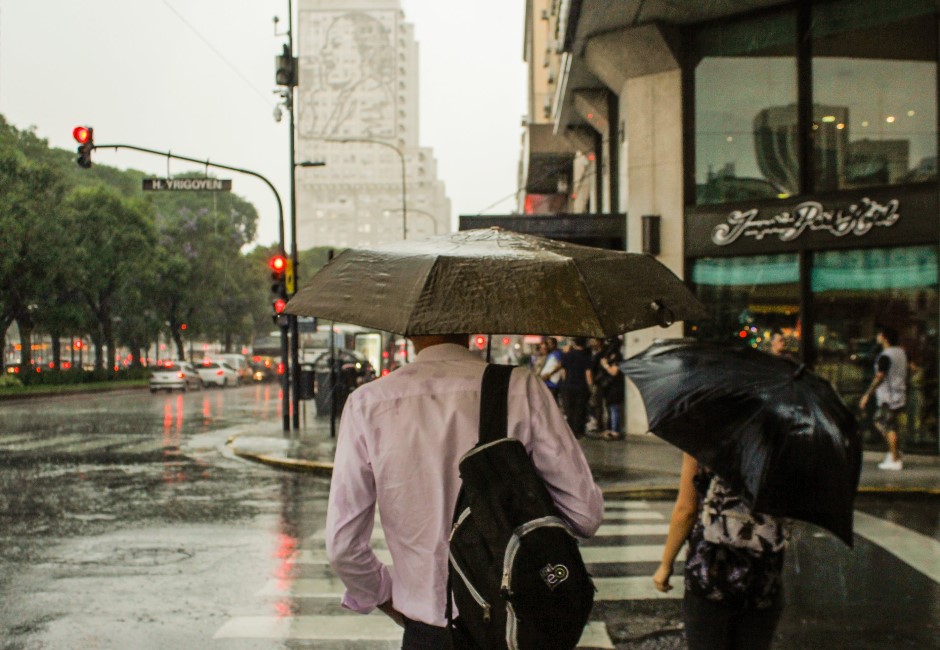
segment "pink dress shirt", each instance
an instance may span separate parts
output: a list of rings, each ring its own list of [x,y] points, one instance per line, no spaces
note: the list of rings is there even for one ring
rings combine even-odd
[[[444,627],[448,562],[448,537],[459,486],[458,459],[476,444],[478,435],[480,388],[485,362],[469,350],[455,344],[441,344],[422,349],[414,362],[356,390],[346,403],[339,430],[327,516],[326,543],[331,565],[346,586],[342,606],[364,614],[391,598],[396,609],[410,619]],[[544,383],[525,368],[516,368],[511,377],[508,402],[509,420],[508,435],[524,443],[564,518],[580,536],[591,537],[603,519],[603,500],[581,449]],[[376,504],[394,567],[383,566],[370,546]]]

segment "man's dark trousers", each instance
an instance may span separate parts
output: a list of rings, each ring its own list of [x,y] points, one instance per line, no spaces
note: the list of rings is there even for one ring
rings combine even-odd
[[[566,416],[569,426],[576,437],[580,437],[584,436],[588,412],[588,403],[590,396],[589,388],[585,385],[572,387],[567,386],[562,389],[562,396],[564,412]]]
[[[434,626],[405,618],[405,630],[402,643],[402,650],[452,650],[451,632],[445,627]]]

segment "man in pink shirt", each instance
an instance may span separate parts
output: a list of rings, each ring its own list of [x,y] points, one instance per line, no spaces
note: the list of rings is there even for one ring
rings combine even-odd
[[[340,426],[327,517],[326,543],[331,565],[347,587],[341,604],[351,610],[365,614],[377,607],[405,628],[402,649],[450,648],[445,615],[448,562],[448,538],[460,483],[458,461],[477,443],[481,381],[486,363],[468,349],[468,335],[412,337],[417,354],[414,362],[385,377],[356,389],[347,402]],[[508,398],[508,436],[522,441],[559,509],[576,534],[587,538],[595,533],[603,518],[603,500],[583,453],[543,381],[522,367],[512,372]],[[382,565],[369,544],[377,505],[393,567]]]

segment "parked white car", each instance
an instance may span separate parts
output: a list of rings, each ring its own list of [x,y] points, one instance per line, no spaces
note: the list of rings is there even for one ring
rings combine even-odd
[[[211,360],[217,362],[223,362],[236,371],[240,383],[251,383],[253,373],[249,363],[248,358],[244,355],[236,353],[220,353],[211,355]]]
[[[213,385],[221,387],[232,386],[237,386],[239,383],[239,376],[235,369],[225,362],[210,361],[206,360],[196,367],[196,371],[205,386]]]
[[[169,391],[179,389],[185,392],[191,387],[201,389],[203,385],[202,381],[193,366],[189,362],[183,361],[166,362],[153,370],[149,382],[149,388],[151,393],[164,389]]]

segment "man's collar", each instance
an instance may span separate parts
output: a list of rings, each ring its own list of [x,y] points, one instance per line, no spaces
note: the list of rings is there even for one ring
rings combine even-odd
[[[457,360],[470,358],[479,359],[479,356],[464,346],[451,343],[440,343],[442,344],[433,345],[423,349],[415,357],[416,362],[428,361]]]

